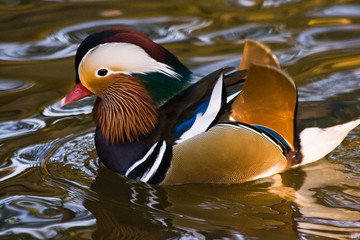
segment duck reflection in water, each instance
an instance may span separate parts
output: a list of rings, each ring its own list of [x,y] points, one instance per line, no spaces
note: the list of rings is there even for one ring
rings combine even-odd
[[[231,237],[243,235],[253,235],[260,229],[264,229],[264,237],[268,229],[277,229],[281,234],[289,236],[294,235],[292,228],[292,214],[282,214],[291,212],[291,202],[284,200],[276,194],[266,191],[271,184],[271,180],[255,184],[233,185],[193,184],[181,186],[153,186],[146,184],[132,181],[115,174],[104,167],[101,167],[91,189],[96,195],[85,197],[84,206],[96,217],[97,229],[91,236],[95,239],[103,239],[104,235],[108,239],[165,239],[174,237],[185,236],[201,239],[219,237]]]
[[[251,236],[261,238],[266,238],[270,231],[276,231],[277,236],[286,239],[296,239],[299,233],[315,234],[321,236],[339,239],[346,239],[359,233],[360,229],[356,227],[360,214],[356,209],[346,211],[332,207],[331,201],[341,201],[335,196],[324,196],[317,190],[335,187],[342,189],[349,200],[356,198],[356,194],[346,191],[346,184],[356,185],[360,186],[355,180],[351,180],[338,168],[324,159],[317,163],[304,166],[300,169],[294,169],[277,175],[252,182],[234,185],[192,184],[180,186],[153,186],[146,184],[132,181],[116,174],[104,167],[100,167],[96,178],[91,187],[90,196],[85,197],[84,205],[96,218],[97,228],[92,237],[97,239],[130,239],[165,239],[186,236],[198,239],[217,238],[225,237],[232,238]],[[324,201],[331,202],[326,205]]]
[[[136,182],[128,181],[104,167],[100,167],[95,180],[91,186],[91,190],[96,194],[85,198],[84,205],[95,216],[97,223],[97,229],[92,236],[95,239],[158,239],[163,235],[162,231],[170,222],[169,214],[163,210],[170,205],[166,200],[166,194],[164,190],[160,188],[155,188],[149,185]]]

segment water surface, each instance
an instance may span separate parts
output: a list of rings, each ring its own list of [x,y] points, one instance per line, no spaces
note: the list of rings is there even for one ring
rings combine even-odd
[[[60,108],[59,101],[73,87],[75,74],[73,64],[76,48],[88,34],[109,26],[122,25],[137,29],[163,45],[176,55],[199,76],[205,75],[215,68],[237,65],[240,61],[245,37],[263,42],[275,52],[284,68],[294,79],[299,89],[299,98],[302,109],[309,110],[310,106],[333,103],[334,112],[310,111],[306,117],[316,117],[318,121],[311,120],[306,123],[330,125],[348,116],[355,116],[360,113],[360,3],[355,0],[259,0],[185,1],[50,1],[18,0],[0,2],[0,225],[0,239],[325,239],[360,239],[360,128],[355,128],[337,149],[320,161],[265,179],[238,185],[193,184],[182,186],[158,187],[132,181],[115,174],[99,163],[93,143],[94,124],[91,117],[93,99],[84,99],[73,105]]]

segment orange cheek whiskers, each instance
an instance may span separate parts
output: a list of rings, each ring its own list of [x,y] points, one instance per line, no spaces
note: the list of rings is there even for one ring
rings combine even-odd
[[[102,95],[96,101],[93,112],[94,114],[94,119],[100,128],[105,139],[113,143],[116,142],[123,142],[127,141],[132,142],[137,140],[142,136],[146,136],[154,129],[157,122],[157,112],[154,106],[153,101],[143,85],[136,79],[130,76],[121,74],[116,76],[113,83],[110,87],[103,91]]]

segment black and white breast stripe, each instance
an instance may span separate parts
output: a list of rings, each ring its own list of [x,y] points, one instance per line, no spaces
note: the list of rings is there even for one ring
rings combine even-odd
[[[167,171],[170,166],[172,155],[172,146],[164,141],[158,142],[154,144],[142,158],[137,161],[131,166],[128,169],[125,174],[126,177],[148,183],[153,184],[157,184],[161,182],[164,178]]]

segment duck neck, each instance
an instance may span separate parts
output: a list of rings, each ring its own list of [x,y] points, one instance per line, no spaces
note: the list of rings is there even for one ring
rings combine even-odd
[[[142,137],[149,135],[153,130],[157,122],[157,112],[154,106],[152,99],[142,84],[133,78],[127,77],[122,77],[121,81],[117,81],[104,91],[96,100],[93,111],[93,116],[98,128],[99,128],[105,141],[112,144],[138,141]]]

